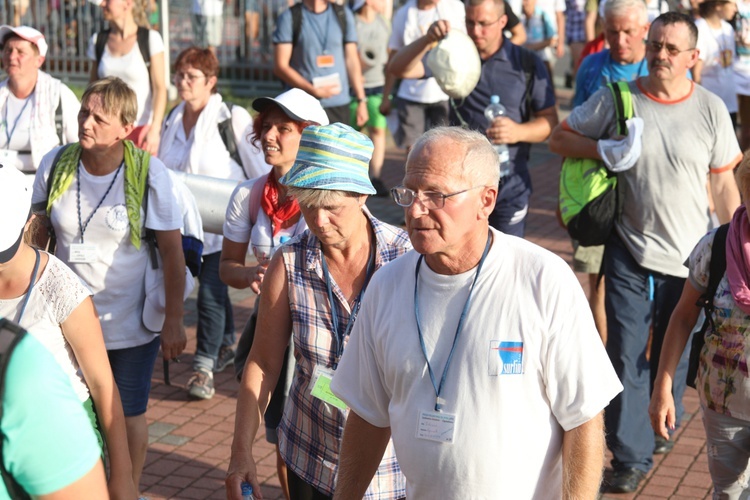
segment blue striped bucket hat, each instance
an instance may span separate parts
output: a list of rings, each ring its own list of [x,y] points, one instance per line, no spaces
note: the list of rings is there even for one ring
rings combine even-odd
[[[377,193],[369,178],[369,164],[373,151],[373,143],[367,136],[342,123],[335,123],[324,126],[308,126],[302,132],[297,156],[292,169],[279,180],[283,185],[301,188],[335,190],[371,195]]]

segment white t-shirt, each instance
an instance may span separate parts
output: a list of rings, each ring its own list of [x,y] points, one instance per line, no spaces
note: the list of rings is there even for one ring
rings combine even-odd
[[[170,170],[225,179],[239,180],[252,179],[267,173],[271,167],[267,164],[261,151],[252,145],[248,138],[252,131],[252,120],[248,112],[241,106],[236,105],[232,106],[231,116],[237,150],[244,165],[237,164],[230,156],[218,130],[218,123],[230,117],[229,110],[223,103],[220,95],[214,94],[188,136],[186,137],[182,120],[184,103],[180,103],[165,121],[159,151],[159,157]],[[204,237],[204,256],[221,251],[222,245],[222,235],[206,233]]]
[[[597,333],[585,295],[566,262],[527,241],[492,230],[494,242],[478,278],[441,394],[445,401],[444,414],[456,415],[452,445],[416,437],[420,411],[434,412],[436,397],[418,337],[414,303],[415,269],[420,254],[412,251],[377,272],[372,279],[344,354],[330,387],[360,416],[376,427],[390,427],[398,461],[407,480],[407,498],[461,498],[484,499],[507,498],[560,499],[562,490],[562,441],[564,433],[585,423],[598,414],[622,388]],[[436,380],[439,385],[476,269],[454,276],[436,274],[422,261],[419,274],[419,316],[427,352]]]
[[[150,124],[152,118],[153,110],[149,71],[141,53],[137,41],[129,53],[121,56],[112,56],[106,44],[98,70],[98,77],[103,78],[109,76],[116,76],[122,79],[136,94],[138,105],[138,111],[135,125],[140,126]],[[164,52],[164,45],[161,35],[156,30],[149,30],[149,49],[151,56]],[[94,33],[89,41],[87,52],[87,58],[95,61],[95,46],[97,33]]]
[[[305,231],[307,227],[304,217],[300,216],[298,223],[293,226],[281,229],[277,234],[273,236],[271,221],[267,214],[259,207],[257,215],[256,225],[252,224],[250,218],[250,200],[252,187],[258,179],[251,179],[239,184],[232,194],[227,210],[223,230],[224,237],[236,243],[250,243],[249,248],[256,257],[262,256],[270,258],[282,243],[282,239],[286,240]]]
[[[50,81],[59,88],[59,99],[49,96],[48,109],[36,109],[43,105],[38,102],[36,90],[27,98],[19,99],[7,88],[7,79],[0,84],[0,163],[7,165],[11,164],[23,172],[33,172],[37,169],[32,152],[32,140],[34,123],[33,116],[36,111],[41,118],[41,130],[36,131],[36,136],[44,140],[35,146],[41,149],[37,161],[53,147],[60,144],[55,121],[55,113],[59,103],[62,116],[62,140],[64,144],[78,141],[78,129],[77,116],[80,105],[74,93],[65,85],[40,71],[36,89]],[[7,150],[13,152],[8,155]]]
[[[40,341],[53,356],[62,369],[69,378],[79,400],[83,402],[89,398],[89,390],[85,383],[73,350],[63,334],[60,326],[77,307],[92,293],[79,277],[54,256],[50,255],[47,265],[33,288],[20,325]],[[0,299],[0,316],[17,322],[26,294],[13,299]]]
[[[737,93],[733,68],[733,62],[735,55],[735,33],[730,24],[722,20],[720,29],[712,29],[702,17],[695,22],[698,32],[697,48],[699,49],[699,58],[703,63],[701,78],[701,83],[704,87],[720,97],[730,113],[738,111]]]
[[[84,232],[84,242],[96,245],[97,258],[91,263],[70,263],[70,244],[81,242],[77,204],[78,181],[74,179],[70,186],[53,205],[51,219],[57,238],[57,256],[88,284],[92,291],[108,350],[132,347],[150,342],[156,336],[144,328],[141,321],[143,303],[145,299],[144,280],[145,269],[148,264],[148,245],[143,239],[139,250],[130,241],[130,229],[125,203],[123,170],[102,176],[91,175],[79,164],[81,185],[80,210],[83,225],[94,212]],[[149,186],[148,213],[145,217],[145,226],[154,230],[173,230],[182,228],[182,214],[173,194],[172,183],[166,168],[160,160],[152,157],[149,166]],[[35,179],[32,203],[44,201],[47,197],[47,178],[57,148],[44,157]],[[111,184],[110,192],[104,196]],[[94,211],[101,199],[101,205]]]
[[[431,24],[438,20],[445,19],[449,21],[451,28],[466,33],[464,4],[458,0],[440,0],[435,7],[427,10],[418,10],[416,0],[408,0],[394,15],[391,35],[388,45],[389,50],[399,50],[425,35]],[[398,97],[419,103],[434,103],[447,100],[448,96],[442,91],[434,77],[419,79],[403,79],[398,89]]]

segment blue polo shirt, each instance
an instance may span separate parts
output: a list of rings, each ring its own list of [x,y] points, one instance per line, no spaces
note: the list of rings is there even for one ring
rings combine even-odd
[[[350,84],[345,59],[345,43],[357,43],[356,24],[353,15],[349,8],[345,7],[347,33],[344,35],[334,10],[330,5],[321,13],[315,14],[303,6],[300,31],[297,45],[293,48],[290,66],[300,73],[303,78],[312,83],[314,78],[338,74],[341,84],[341,93],[319,101],[324,108],[349,105],[351,99],[349,90]],[[293,43],[293,31],[291,10],[287,9],[278,17],[272,38],[273,44]],[[333,66],[319,67],[317,58],[321,55],[333,55]]]
[[[640,77],[648,75],[648,66],[645,58],[638,62],[630,64],[619,64],[612,59],[609,48],[600,52],[589,55],[583,59],[576,76],[576,89],[573,101],[573,107],[580,106],[601,87],[609,83],[620,81],[630,82]]]
[[[506,39],[498,51],[482,63],[480,80],[474,90],[462,101],[456,101],[457,110],[451,106],[450,115],[450,125],[462,125],[456,113],[458,112],[471,129],[485,133],[488,125],[483,113],[493,95],[498,95],[502,104],[507,108],[509,118],[516,122],[521,123],[529,121],[530,117],[525,116],[526,104],[524,98],[526,86],[526,80],[521,60],[521,49]],[[535,59],[535,66],[531,94],[531,107],[532,113],[555,106],[554,86],[542,61],[535,53],[529,53]],[[513,171],[523,178],[526,185],[530,188],[530,179],[527,166],[531,144],[527,143],[509,144],[510,161]]]

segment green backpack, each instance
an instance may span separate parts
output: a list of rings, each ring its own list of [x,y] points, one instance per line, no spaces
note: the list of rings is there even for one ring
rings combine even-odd
[[[581,246],[592,246],[605,244],[614,227],[614,223],[620,212],[620,198],[617,187],[617,174],[608,170],[603,161],[585,158],[565,158],[562,165],[559,188],[559,208],[562,220],[571,238],[577,240]],[[627,82],[615,82],[607,85],[613,95],[617,117],[618,135],[623,136],[627,135],[626,120],[633,117],[632,96]]]

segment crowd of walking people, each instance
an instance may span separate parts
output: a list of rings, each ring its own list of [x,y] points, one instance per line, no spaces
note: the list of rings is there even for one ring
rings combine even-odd
[[[750,493],[749,257],[750,221],[745,204],[750,194],[750,123],[748,2],[709,0],[687,5],[639,0],[572,1],[412,0],[390,7],[385,0],[355,0],[347,5],[315,0],[280,6],[274,16],[272,67],[285,91],[253,99],[251,111],[224,99],[218,88],[224,2],[196,0],[192,18],[195,44],[170,61],[160,32],[135,0],[102,0],[97,4],[107,25],[89,38],[90,82],[79,101],[66,83],[42,71],[49,47],[45,34],[32,26],[0,25],[1,62],[8,77],[0,83],[0,331],[1,498],[138,498],[148,445],[147,413],[152,373],[160,352],[166,367],[185,351],[184,301],[197,285],[196,347],[185,397],[202,401],[215,396],[214,375],[233,364],[239,387],[226,485],[227,499],[264,498],[252,447],[261,422],[276,450],[278,475],[285,498],[596,498],[600,492],[638,492],[657,455],[670,452],[684,416],[682,398],[688,384],[698,388],[715,498],[746,498]],[[548,141],[551,152],[593,165],[616,186],[610,222],[595,245],[573,239],[573,269],[552,253],[523,239],[533,187],[529,167],[532,144]],[[457,36],[469,42],[478,78],[461,91],[448,84],[466,77],[433,63]],[[569,84],[575,88],[571,113],[561,121],[551,68],[569,46]],[[381,175],[388,131],[407,157],[402,182],[386,187]],[[380,221],[367,208],[368,196],[389,197],[405,211],[403,229]],[[258,294],[247,325],[235,324],[229,286]],[[248,37],[258,37],[262,6],[247,1]],[[179,100],[168,105],[165,65],[170,65]],[[610,449],[612,476],[603,484],[604,450]],[[219,224],[208,224],[208,204],[225,213]],[[588,297],[572,271],[589,274]],[[501,116],[487,114],[489,104],[503,104]]]

